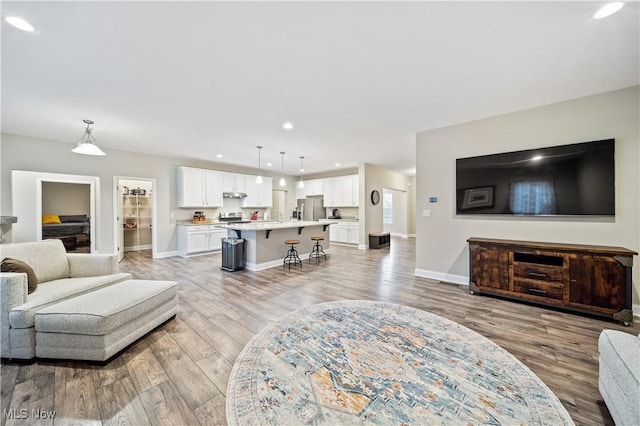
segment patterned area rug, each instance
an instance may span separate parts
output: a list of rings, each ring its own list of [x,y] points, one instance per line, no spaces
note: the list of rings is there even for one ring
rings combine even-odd
[[[572,420],[558,399],[538,377],[512,355],[486,338],[463,326],[433,314],[404,306],[368,301],[345,301],[320,304],[291,313],[259,333],[247,344],[234,365],[227,391],[227,420],[230,425],[324,424],[329,425],[362,424],[396,425],[409,424],[573,425]]]

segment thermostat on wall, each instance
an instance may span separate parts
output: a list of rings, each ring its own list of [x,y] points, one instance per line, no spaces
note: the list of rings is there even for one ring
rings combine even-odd
[[[437,201],[437,197],[429,197],[429,199],[428,199],[430,203],[436,203]]]

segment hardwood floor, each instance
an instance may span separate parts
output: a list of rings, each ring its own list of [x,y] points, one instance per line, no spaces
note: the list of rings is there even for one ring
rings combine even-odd
[[[489,338],[513,354],[538,375],[561,400],[577,425],[613,425],[598,391],[598,358],[597,341],[600,331],[607,328],[640,334],[640,323],[627,327],[615,323],[487,297],[470,295],[466,286],[445,284],[414,276],[415,240],[393,238],[390,249],[362,251],[349,247],[332,246],[329,260],[318,265],[305,262],[303,269],[225,272],[220,270],[220,254],[187,258],[150,259],[148,252],[128,253],[120,268],[138,278],[176,280],[180,285],[178,317],[138,341],[104,367],[82,362],[36,362],[28,365],[5,362],[1,367],[2,424],[28,424],[19,416],[27,412],[28,423],[34,423],[33,410],[39,410],[42,417],[55,410],[55,419],[39,419],[37,424],[118,424],[225,425],[225,396],[228,378],[236,357],[255,333],[271,322],[296,309],[321,302],[349,299],[379,300],[407,305],[440,315],[472,329]]]

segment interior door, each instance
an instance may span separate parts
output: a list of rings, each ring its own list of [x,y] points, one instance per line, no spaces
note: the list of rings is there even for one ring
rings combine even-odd
[[[116,225],[118,230],[117,233],[117,245],[116,249],[118,256],[118,262],[122,261],[124,257],[124,227],[123,190],[122,186],[119,182],[116,187],[117,195],[116,193],[117,205],[117,216]]]

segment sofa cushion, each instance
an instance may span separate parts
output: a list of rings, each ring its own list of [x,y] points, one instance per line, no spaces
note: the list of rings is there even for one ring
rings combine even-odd
[[[55,303],[119,282],[130,279],[132,274],[126,273],[117,273],[117,274],[97,276],[93,277],[69,278],[40,283],[37,291],[27,296],[27,302],[19,306],[13,308],[9,314],[9,323],[12,328],[25,328],[34,327],[35,323],[35,314],[40,310]]]
[[[133,322],[139,317],[170,301],[177,303],[178,286],[176,282],[169,281],[129,280],[117,284],[111,285],[77,297],[71,298],[41,310],[36,315],[35,326],[37,332],[83,335],[106,335]]]
[[[31,267],[26,263],[16,259],[8,258],[4,258],[1,263],[0,268],[0,272],[5,272],[24,273],[27,275],[28,291],[29,294],[34,292],[36,290],[38,282],[37,277],[35,273]]]
[[[34,271],[39,283],[55,280],[63,278],[68,278],[70,274],[69,264],[64,246],[62,241],[55,239],[42,241],[0,245],[1,257],[8,257],[20,260],[29,265]]]

